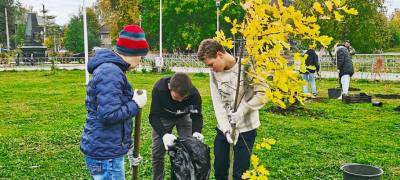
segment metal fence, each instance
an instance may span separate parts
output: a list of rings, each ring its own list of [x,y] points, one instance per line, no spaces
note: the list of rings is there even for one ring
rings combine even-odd
[[[170,69],[174,67],[178,67],[197,68],[208,68],[205,64],[198,60],[197,55],[193,54],[164,54],[163,57],[164,65],[165,67]],[[145,64],[149,62],[151,63],[151,66],[155,66],[155,62],[158,55],[156,55],[152,54],[147,56],[142,60],[143,64]]]
[[[357,54],[353,56],[352,57],[355,72],[359,72],[382,73],[400,73],[400,54]],[[324,71],[336,71],[336,61],[335,57],[331,58],[330,56],[324,56],[320,58],[320,62],[321,70]]]
[[[48,64],[54,64],[52,63],[59,64],[83,64],[84,62],[84,58],[80,57],[39,57],[31,58],[19,57],[17,58],[0,58],[0,67],[9,66],[42,66]]]
[[[400,54],[357,54],[352,57],[355,74],[354,73],[353,78],[358,79],[386,80],[400,80]],[[321,76],[327,78],[337,78],[338,76],[336,62],[336,58],[328,56],[323,56],[319,59],[321,68]]]
[[[371,79],[394,80],[400,80],[400,53],[398,54],[357,54],[352,57],[355,71],[355,77],[361,79]],[[62,69],[84,69],[84,57],[44,57],[42,58],[36,58],[32,59],[28,58],[4,58],[0,59],[0,70],[38,70],[36,69],[44,70],[49,69],[53,66]],[[174,71],[195,72],[207,72],[208,70],[206,65],[197,59],[196,54],[163,54],[163,69],[170,69]],[[320,59],[321,73],[322,77],[330,77],[334,78],[337,77],[336,57],[322,56]],[[152,70],[156,67],[157,55],[155,54],[150,54],[142,59],[140,69]]]

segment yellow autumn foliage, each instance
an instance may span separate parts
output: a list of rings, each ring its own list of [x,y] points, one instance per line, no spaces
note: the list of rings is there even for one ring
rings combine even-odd
[[[242,64],[250,66],[245,73],[254,79],[252,83],[265,85],[265,99],[270,101],[283,108],[287,108],[287,104],[292,104],[297,101],[303,103],[306,96],[302,92],[302,86],[306,83],[300,78],[300,73],[306,72],[306,68],[316,68],[314,67],[306,67],[305,62],[307,55],[302,55],[299,53],[294,53],[293,57],[294,63],[290,61],[284,52],[290,50],[290,46],[289,39],[294,38],[309,42],[310,47],[315,47],[319,44],[326,47],[332,42],[333,38],[325,35],[321,35],[319,21],[334,19],[341,22],[344,18],[344,13],[357,16],[358,12],[355,8],[348,8],[346,4],[348,0],[325,0],[323,4],[316,2],[313,5],[313,13],[317,16],[306,16],[301,12],[292,6],[284,7],[282,0],[277,0],[277,3],[272,3],[271,0],[243,0],[238,3],[232,0],[229,0],[225,5],[222,11],[233,5],[240,5],[246,12],[245,18],[240,22],[225,16],[224,20],[232,25],[231,32],[233,35],[239,33],[245,41],[245,50],[248,55],[242,59]],[[250,159],[251,161],[251,168],[242,175],[241,179],[258,180],[267,180],[270,173],[266,167],[262,164],[263,162],[256,154],[252,154]],[[233,48],[233,42],[232,38],[227,38],[223,31],[218,31],[215,38],[218,41],[225,47],[229,49]],[[276,142],[274,139],[265,139],[261,143],[255,143],[256,150],[270,150]]]
[[[234,5],[239,5],[247,12],[243,20],[231,19],[229,16],[224,18],[226,22],[232,25],[231,33],[237,37],[240,36],[245,40],[244,46],[247,56],[243,58],[242,64],[249,66],[248,71],[245,72],[254,79],[253,83],[260,83],[266,87],[265,94],[265,99],[283,108],[297,101],[303,103],[305,95],[302,92],[302,86],[306,83],[300,78],[300,73],[306,71],[305,60],[307,56],[296,53],[293,58],[294,62],[282,53],[290,49],[290,39],[300,39],[309,43],[311,47],[315,47],[319,44],[326,47],[332,42],[333,38],[321,34],[318,23],[322,20],[334,19],[340,21],[344,18],[343,13],[355,15],[359,12],[353,8],[348,8],[346,4],[346,0],[325,0],[324,3],[315,2],[313,5],[314,16],[307,16],[292,6],[284,6],[282,0],[277,0],[275,4],[270,0],[228,0],[223,9],[224,10]],[[215,38],[218,41],[225,47],[229,49],[233,48],[233,42],[232,38],[227,38],[223,31],[218,31]]]
[[[260,159],[257,155],[253,153],[250,157],[251,167],[251,169],[245,172],[241,177],[242,179],[253,180],[260,180],[258,179],[266,180],[270,174],[270,172],[262,163]],[[276,142],[276,140],[272,139],[266,139],[265,137],[261,143],[257,143],[255,144],[257,153],[258,152],[264,150],[271,150],[272,144],[273,146]]]

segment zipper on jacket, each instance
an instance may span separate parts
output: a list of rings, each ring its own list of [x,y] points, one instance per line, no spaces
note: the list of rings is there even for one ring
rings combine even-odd
[[[121,138],[121,146],[124,147],[124,133],[125,135],[124,131],[125,133],[124,123],[120,124],[122,125]]]

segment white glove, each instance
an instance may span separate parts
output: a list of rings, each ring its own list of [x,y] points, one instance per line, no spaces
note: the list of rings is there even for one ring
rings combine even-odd
[[[175,143],[174,141],[177,139],[175,135],[167,133],[168,134],[165,134],[162,138],[165,149],[168,150],[168,147],[170,147],[174,145]]]
[[[147,102],[147,97],[146,90],[140,90],[143,91],[142,94],[139,95],[137,92],[139,90],[135,90],[134,92],[133,99],[139,107],[139,108],[143,108]]]
[[[197,139],[203,143],[204,143],[204,137],[201,133],[195,132],[193,133],[193,137]]]
[[[229,144],[234,144],[235,146],[237,142],[239,137],[239,132],[237,129],[236,131],[234,139],[232,139],[232,129],[228,130],[230,131],[225,132],[225,135],[227,140]]]
[[[141,155],[139,154],[140,155],[136,158],[134,157],[133,152],[134,148],[133,147],[129,149],[128,154],[128,158],[131,166],[138,166],[143,159]]]
[[[228,116],[230,121],[229,123],[232,124],[236,124],[237,126],[238,122],[242,121],[244,117],[244,113],[242,111],[238,110],[235,112],[233,112],[233,110],[229,112]]]
[[[240,122],[244,120],[244,115],[248,113],[249,109],[244,103],[244,102],[240,104],[236,112],[232,112],[234,111],[232,109],[228,114],[228,119],[231,121],[228,123],[232,124],[236,124],[236,125]]]

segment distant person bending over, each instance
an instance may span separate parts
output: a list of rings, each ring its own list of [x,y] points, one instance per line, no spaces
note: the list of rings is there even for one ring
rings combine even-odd
[[[336,47],[336,48],[337,68],[339,72],[339,78],[342,90],[341,96],[337,99],[342,99],[343,94],[344,95],[348,95],[350,83],[350,79],[351,77],[354,73],[353,64],[350,52],[349,51],[344,45],[340,44]]]

